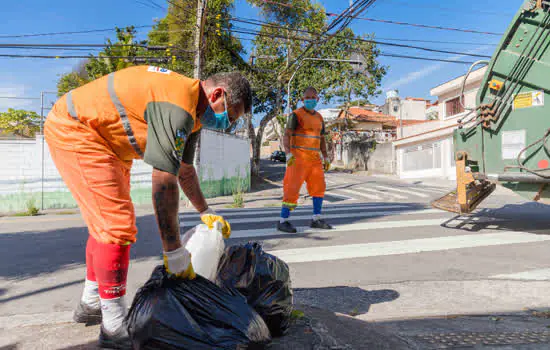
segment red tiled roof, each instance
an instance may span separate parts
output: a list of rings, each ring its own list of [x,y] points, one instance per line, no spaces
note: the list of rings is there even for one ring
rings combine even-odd
[[[423,98],[407,97],[406,96],[406,100],[419,101],[426,101],[428,104],[430,101],[431,100],[427,100]]]
[[[380,123],[383,127],[390,128],[396,128],[400,125],[397,117],[392,116],[383,114],[359,107],[350,107],[349,111],[350,117],[353,121],[357,122],[368,123],[368,122],[375,123]],[[401,125],[406,126],[424,123],[432,121],[430,120],[403,120]],[[338,118],[343,120],[344,116],[343,110]]]
[[[384,122],[388,121],[395,120],[395,117],[376,112],[364,108],[358,107],[350,107],[349,112],[350,116],[354,121],[369,122]],[[344,118],[344,114],[342,111],[339,116],[339,120]]]
[[[421,124],[429,122],[431,122],[434,120],[402,120],[402,125],[404,126],[408,126],[412,125]],[[384,126],[389,127],[394,127],[396,128],[400,126],[399,120],[395,120],[390,122],[384,123]]]

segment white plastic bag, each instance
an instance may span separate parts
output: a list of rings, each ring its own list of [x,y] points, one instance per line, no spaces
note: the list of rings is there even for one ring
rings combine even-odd
[[[191,259],[195,273],[196,273],[215,283],[219,261],[225,250],[225,245],[222,234],[222,224],[215,221],[213,230],[209,230],[207,226],[203,224],[197,226],[187,231],[182,237],[182,243],[191,254]]]

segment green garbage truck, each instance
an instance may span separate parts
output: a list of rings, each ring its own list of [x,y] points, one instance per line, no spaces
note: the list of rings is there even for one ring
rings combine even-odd
[[[477,61],[470,69],[464,79],[464,83],[474,66],[488,65],[487,70],[477,95],[476,108],[469,110],[467,114],[458,121],[459,127],[454,133],[454,139],[457,189],[433,202],[433,207],[461,214],[471,213],[478,205],[494,191],[497,184],[504,186],[531,200],[548,203],[550,199],[550,12],[550,1],[540,0],[526,0],[521,7],[503,36],[490,61]]]

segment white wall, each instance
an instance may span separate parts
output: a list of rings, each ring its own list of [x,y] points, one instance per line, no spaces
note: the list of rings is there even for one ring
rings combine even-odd
[[[248,178],[250,173],[249,171],[250,165],[250,148],[248,139],[209,130],[203,130],[201,138],[200,155],[200,168],[201,180],[206,180],[210,181],[214,180],[218,181],[233,177]]]
[[[44,199],[44,208],[56,208],[73,207],[75,203],[59,174],[51,158],[47,144],[43,146],[42,137],[38,136],[36,140],[0,140],[0,163],[2,167],[0,174],[0,212],[17,211],[25,209],[28,200],[33,199],[39,208]],[[239,138],[234,136],[203,130],[202,135],[200,152],[201,166],[201,186],[205,187],[205,195],[211,197],[228,193],[229,180],[235,182],[236,178],[245,181],[248,187],[250,180],[250,148],[248,139]],[[146,204],[151,203],[151,179],[152,167],[139,160],[135,160],[131,172],[132,196],[135,204]],[[44,160],[42,160],[42,151],[44,151]],[[224,181],[228,183],[223,186]]]
[[[456,171],[453,154],[453,140],[451,135],[438,138],[424,140],[416,143],[403,144],[396,147],[397,160],[398,166],[398,174],[400,178],[443,178],[451,180],[456,180]]]
[[[402,100],[402,108],[401,115],[396,117],[400,117],[404,120],[426,120],[426,101],[408,100]]]

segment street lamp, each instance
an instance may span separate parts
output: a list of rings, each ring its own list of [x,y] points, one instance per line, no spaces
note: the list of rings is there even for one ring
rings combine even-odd
[[[289,116],[290,112],[290,93],[291,83],[299,69],[302,67],[304,61],[319,61],[340,62],[346,62],[348,63],[362,65],[363,63],[362,61],[358,60],[350,60],[331,58],[305,58],[300,61],[300,62],[298,66],[291,76],[291,77],[288,83],[287,90],[288,99],[287,106],[287,113]]]

